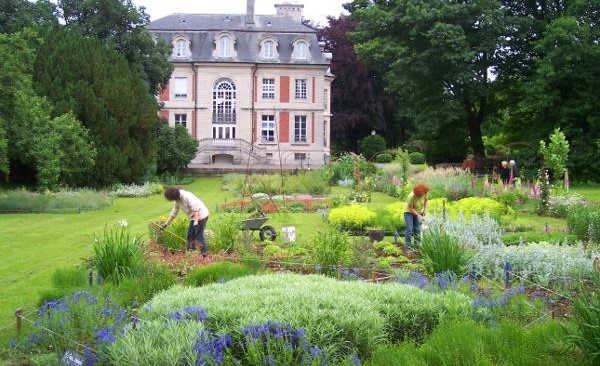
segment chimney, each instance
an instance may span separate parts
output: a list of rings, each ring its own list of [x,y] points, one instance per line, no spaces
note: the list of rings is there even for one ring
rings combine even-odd
[[[245,23],[248,25],[253,25],[255,22],[255,0],[247,0],[247,9],[245,19]]]
[[[294,4],[286,2],[279,4],[274,4],[278,15],[291,17],[295,22],[302,23],[302,15],[304,4]]]

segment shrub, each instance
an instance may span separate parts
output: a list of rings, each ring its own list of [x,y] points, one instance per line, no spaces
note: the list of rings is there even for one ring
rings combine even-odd
[[[457,198],[461,198],[467,195],[471,196],[475,193],[472,186],[472,176],[468,171],[457,168],[428,168],[425,170],[412,176],[412,182],[422,182],[430,188],[429,193],[429,198],[443,198],[441,197],[451,198],[450,195]]]
[[[567,216],[567,224],[570,232],[576,235],[578,239],[596,242],[600,242],[600,209],[587,206],[573,206]]]
[[[577,194],[569,194],[571,195],[555,196],[550,196],[548,201],[547,214],[554,217],[562,218],[566,218],[570,210],[577,206],[585,206],[587,203],[585,199],[581,195]]]
[[[161,230],[158,226],[162,220],[164,222],[164,218],[155,222],[151,222],[149,226],[150,235],[151,239],[172,251],[181,251],[186,249],[187,241],[187,233],[189,226],[189,219],[184,215],[179,215],[169,226],[166,230]]]
[[[368,159],[372,159],[376,154],[382,152],[386,150],[386,142],[384,138],[380,135],[369,135],[359,141],[359,149],[360,153]]]
[[[112,205],[112,199],[103,193],[85,189],[78,190],[62,190],[57,192],[39,193],[20,190],[0,191],[0,211],[11,212],[76,212],[86,210],[97,210]]]
[[[82,351],[88,364],[92,364],[101,354],[95,355],[91,349],[99,350],[102,354],[107,344],[112,343],[131,318],[125,309],[115,304],[107,293],[101,298],[87,291],[79,291],[58,300],[44,303],[37,316],[35,329],[23,342],[23,346],[29,350],[46,351],[50,349],[60,354],[67,350],[73,350],[73,341],[86,346]]]
[[[344,179],[355,179],[354,172],[355,165],[357,166],[358,170],[363,177],[373,174],[376,170],[375,166],[367,161],[362,155],[357,155],[346,153],[338,157],[329,167],[330,173],[330,182],[334,183]]]
[[[473,257],[470,265],[477,273],[490,278],[494,278],[502,281],[504,277],[504,269],[507,262],[511,263],[511,272],[515,277],[517,281],[521,278],[545,286],[551,285],[568,286],[576,285],[579,280],[589,278],[594,275],[592,256],[597,256],[597,253],[587,253],[582,246],[559,246],[546,243],[538,243],[525,246],[514,246],[506,247],[498,245],[481,247],[478,253]]]
[[[126,278],[120,281],[113,292],[116,293],[116,301],[125,306],[138,306],[150,300],[156,294],[161,291],[168,289],[176,283],[176,277],[165,265],[151,264],[145,267],[143,271],[139,276],[131,278]]]
[[[470,253],[463,249],[456,238],[439,229],[430,229],[424,232],[422,241],[419,250],[426,267],[431,275],[450,271],[460,276],[464,273],[467,264],[470,258]]]
[[[346,230],[354,232],[364,232],[367,226],[371,224],[376,217],[376,213],[368,209],[367,207],[359,205],[352,205],[350,206],[346,206],[335,208],[331,210],[328,217],[330,222],[342,230]]]
[[[401,345],[388,345],[380,346],[374,353],[368,365],[374,366],[435,365],[503,365],[540,366],[553,365],[579,365],[583,361],[576,354],[561,352],[562,345],[561,340],[565,333],[560,323],[551,321],[526,327],[504,322],[492,327],[486,327],[470,321],[448,323],[437,328],[426,342],[418,346],[413,343],[405,343]]]
[[[218,282],[222,282],[257,273],[255,269],[242,264],[238,264],[226,261],[223,261],[210,264],[206,266],[196,268],[189,272],[184,281],[186,285],[195,286],[201,286],[212,283]]]
[[[146,182],[142,185],[130,184],[132,185],[117,184],[113,186],[113,194],[118,197],[127,198],[143,197],[147,197],[151,195],[161,194],[163,192],[164,188],[160,183]]]
[[[393,159],[392,155],[388,153],[384,153],[377,155],[376,160],[377,163],[391,163]]]
[[[413,164],[424,164],[426,161],[425,156],[423,153],[419,152],[413,152],[409,154],[410,163]]]
[[[118,284],[123,278],[135,276],[143,270],[143,251],[141,245],[141,241],[139,237],[131,237],[127,228],[123,226],[105,227],[103,236],[94,238],[93,250],[94,254],[93,263],[103,279]]]
[[[40,306],[48,301],[56,300],[71,294],[82,288],[86,288],[87,284],[88,271],[84,268],[60,268],[55,270],[51,277],[52,288],[41,291],[39,296],[38,305]]]
[[[214,234],[214,236],[209,244],[209,249],[214,252],[217,252],[221,250],[228,252],[236,248],[237,245],[241,236],[240,226],[242,221],[245,217],[244,215],[235,213],[226,213],[218,215],[217,217],[209,219],[210,227]]]
[[[502,245],[502,231],[497,221],[487,214],[481,215],[471,215],[470,220],[467,220],[462,213],[458,214],[455,220],[449,217],[444,220],[439,213],[436,215],[426,217],[425,222],[429,228],[438,231],[442,230],[451,236],[456,238],[460,244],[467,247],[476,249],[483,245]]]
[[[371,353],[378,344],[387,340],[421,339],[444,319],[467,315],[471,307],[469,297],[453,292],[448,292],[443,295],[428,293],[410,286],[394,284],[375,285],[356,281],[339,281],[316,275],[279,274],[264,276],[251,276],[238,279],[222,284],[215,284],[197,288],[174,287],[156,296],[142,317],[152,319],[161,317],[184,306],[199,304],[207,309],[206,329],[223,334],[241,329],[247,325],[271,321],[289,322],[290,326],[304,329],[308,341],[328,351],[332,358],[338,360],[353,354],[363,357]]]
[[[574,322],[575,327],[571,330],[568,338],[572,344],[580,348],[588,359],[594,366],[600,362],[600,291],[592,291],[578,296],[573,305],[574,311]],[[596,277],[596,283],[598,282]]]
[[[351,251],[350,239],[345,232],[340,232],[336,227],[327,227],[318,231],[311,241],[311,256],[314,262],[320,265],[325,273],[335,272],[335,267],[338,265],[343,265],[348,263],[350,259]],[[333,272],[331,269],[332,265],[334,268]]]
[[[385,206],[384,210],[389,216],[394,226],[393,230],[394,228],[399,230],[405,227],[404,217],[404,213],[406,205],[406,203],[402,201],[398,201],[396,202]]]
[[[514,210],[511,208],[489,198],[469,197],[453,202],[446,202],[445,206],[446,212],[446,217],[450,217],[454,219],[458,218],[459,213],[462,213],[467,220],[474,214],[479,215],[489,215],[493,218],[498,220],[503,215],[509,215],[514,214]],[[443,204],[443,199],[433,199],[428,201],[428,213],[442,216]]]
[[[162,121],[158,121],[156,130],[157,134],[158,152],[157,150],[156,162],[157,174],[163,174],[168,173],[174,175],[178,174],[196,155],[198,148],[199,142],[189,133],[185,127],[178,125],[172,128]]]

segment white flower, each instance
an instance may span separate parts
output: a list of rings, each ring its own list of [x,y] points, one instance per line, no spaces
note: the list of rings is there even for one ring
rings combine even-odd
[[[128,226],[128,222],[124,219],[120,219],[122,220],[117,221],[117,224],[122,227],[124,227],[124,228]]]

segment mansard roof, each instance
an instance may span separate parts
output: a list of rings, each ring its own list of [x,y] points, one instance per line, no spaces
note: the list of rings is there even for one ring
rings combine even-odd
[[[316,34],[314,30],[286,16],[274,15],[256,15],[254,24],[246,24],[245,15],[186,14],[173,14],[152,22],[147,26],[151,33],[171,44],[176,37],[184,36],[191,42],[191,56],[185,59],[171,59],[172,62],[224,62],[286,64],[328,65],[329,62],[320,50]],[[236,40],[236,57],[226,60],[214,58],[213,53],[216,35],[224,32],[232,34]],[[260,58],[260,42],[268,37],[274,38],[278,43],[279,58],[275,60],[265,60]],[[310,57],[306,60],[292,60],[293,43],[299,39],[304,39],[310,46]]]

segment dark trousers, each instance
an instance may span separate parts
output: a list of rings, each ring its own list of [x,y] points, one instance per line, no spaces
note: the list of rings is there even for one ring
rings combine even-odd
[[[194,221],[192,219],[188,228],[187,241],[188,241],[187,248],[189,250],[196,250],[196,245],[199,241],[202,245],[201,250],[202,256],[206,256],[208,251],[207,246],[206,240],[204,234],[205,229],[208,218],[207,216],[205,219],[199,220],[197,225],[194,225]]]
[[[415,246],[419,246],[420,242],[421,223],[418,219],[417,215],[408,212],[404,212],[404,216],[406,228],[405,235],[405,244],[407,247],[411,247],[411,239],[413,235],[415,239]]]

